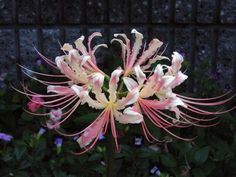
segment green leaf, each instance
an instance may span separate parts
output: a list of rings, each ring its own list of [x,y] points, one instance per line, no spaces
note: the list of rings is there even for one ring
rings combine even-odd
[[[195,150],[194,157],[194,161],[199,164],[201,164],[205,162],[208,158],[210,150],[210,147],[208,146],[201,148],[196,151]]]
[[[14,151],[15,156],[17,161],[19,161],[24,154],[26,150],[26,147],[17,147]]]
[[[175,167],[177,163],[176,162],[176,161],[172,155],[170,154],[162,154],[164,155],[160,155],[160,157],[162,164],[166,166],[167,167]]]
[[[20,168],[18,169],[23,170],[31,166],[31,163],[25,160],[23,160],[20,164]]]
[[[89,157],[88,161],[97,161],[102,159],[103,157],[104,156],[100,153],[95,153],[97,154],[93,154]]]
[[[90,114],[83,115],[73,120],[76,122],[83,123],[90,123],[96,119],[98,117],[99,113],[88,113]]]
[[[21,119],[25,121],[29,121],[33,120],[33,116],[28,113],[24,112],[21,114]]]
[[[203,170],[199,168],[195,168],[195,170],[194,168],[192,172],[194,177],[206,177],[206,175]]]

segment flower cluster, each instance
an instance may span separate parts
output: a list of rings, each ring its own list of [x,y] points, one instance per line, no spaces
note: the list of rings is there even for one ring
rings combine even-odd
[[[89,36],[87,45],[84,44],[84,36],[82,36],[74,42],[75,46],[65,43],[61,48],[65,55],[56,57],[55,62],[48,59],[38,52],[41,58],[53,68],[60,71],[61,74],[47,74],[34,71],[29,71],[34,75],[42,77],[51,77],[57,79],[64,79],[63,81],[51,82],[39,79],[36,77],[28,76],[47,86],[47,95],[39,95],[43,98],[51,98],[52,100],[46,101],[40,100],[39,103],[33,97],[38,94],[34,92],[23,85],[24,92],[34,104],[39,104],[54,110],[45,114],[34,114],[41,115],[47,115],[51,117],[47,125],[63,135],[78,137],[77,141],[83,151],[76,154],[83,153],[91,149],[97,142],[101,134],[106,134],[109,125],[117,147],[118,149],[116,123],[127,124],[140,124],[144,135],[149,142],[155,141],[162,142],[154,137],[146,122],[149,121],[159,128],[162,129],[174,137],[184,140],[189,140],[191,139],[181,137],[173,133],[169,128],[176,127],[180,128],[194,125],[203,127],[215,124],[201,124],[199,123],[209,121],[215,119],[215,115],[227,112],[222,110],[214,112],[207,111],[199,108],[196,106],[214,106],[221,105],[232,98],[223,98],[229,94],[227,93],[218,97],[201,99],[188,97],[180,95],[174,92],[174,89],[185,81],[189,77],[180,70],[184,59],[178,52],[173,52],[171,59],[162,55],[160,51],[163,44],[160,40],[154,39],[149,43],[147,47],[143,46],[143,35],[134,28],[131,32],[135,37],[133,42],[124,34],[114,34],[114,38],[111,42],[118,42],[121,46],[121,58],[124,65],[115,69],[110,76],[103,72],[97,65],[95,51],[100,47],[109,47],[105,44],[100,44],[92,47],[92,41],[94,37],[102,37],[100,33],[96,32]],[[94,109],[100,110],[100,115],[87,127],[83,130],[75,133],[65,133],[60,130],[60,125],[67,120],[78,107],[85,104]],[[30,69],[21,66],[25,73]],[[171,64],[160,64],[165,60]]]

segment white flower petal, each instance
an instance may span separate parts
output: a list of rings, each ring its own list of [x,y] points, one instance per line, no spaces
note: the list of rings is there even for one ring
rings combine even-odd
[[[146,76],[141,69],[139,65],[135,67],[134,66],[135,73],[137,77],[137,82],[138,80],[139,85],[142,85],[146,79]]]
[[[138,124],[142,122],[143,120],[143,116],[138,112],[131,107],[129,107],[125,109],[123,113],[124,114],[118,113],[114,114],[115,117],[118,122],[122,124],[129,124],[127,123],[134,124]]]
[[[111,75],[111,77],[109,83],[109,90],[108,88],[109,95],[109,100],[113,102],[116,100],[116,95],[117,91],[116,91],[118,86],[119,78],[123,71],[122,69],[117,69],[113,71]]]
[[[140,58],[138,60],[137,65],[141,65],[145,63],[148,60],[153,60],[151,59],[150,59],[157,51],[162,45],[164,43],[162,42],[161,41],[157,39],[154,39],[149,43],[148,48],[148,49],[144,51]]]
[[[74,43],[75,43],[77,49],[82,52],[83,55],[88,55],[87,50],[83,43],[84,39],[84,36],[81,36],[81,37],[77,39]]]
[[[129,92],[130,92],[134,89],[138,87],[138,85],[136,81],[131,78],[127,77],[123,77],[123,80]]]
[[[68,52],[72,50],[73,48],[73,46],[67,43],[66,43],[60,48],[63,50]]]
[[[127,66],[128,68],[132,68],[134,64],[137,59],[137,55],[138,55],[140,48],[141,50],[143,35],[140,33],[135,29],[134,29],[130,32],[135,34],[135,41],[132,48],[132,53],[130,57],[129,56],[129,61],[127,61]]]
[[[129,94],[125,97],[124,97],[116,102],[117,109],[120,110],[126,108],[124,107],[135,103],[136,103],[139,98],[139,88],[137,88],[135,89],[128,93]]]

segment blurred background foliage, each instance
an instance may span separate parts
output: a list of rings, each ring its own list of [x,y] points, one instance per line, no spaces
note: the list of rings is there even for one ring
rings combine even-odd
[[[186,129],[176,130],[177,133],[186,137],[196,137],[192,142],[185,142],[174,138],[151,124],[149,126],[155,136],[170,141],[162,144],[149,144],[145,139],[139,126],[133,125],[118,126],[118,131],[120,148],[120,152],[115,152],[114,169],[114,177],[118,176],[131,177],[155,177],[153,176],[168,177],[172,176],[181,177],[213,177],[218,176],[231,177],[236,176],[236,134],[236,120],[233,112],[219,116],[219,124],[213,127],[206,128],[192,127]],[[2,177],[14,176],[21,177],[106,177],[106,151],[107,135],[101,138],[95,148],[84,155],[76,156],[70,153],[79,147],[73,137],[69,138],[61,137],[54,131],[48,130],[41,132],[43,126],[47,117],[32,116],[24,111],[28,101],[26,97],[18,93],[11,88],[11,78],[6,76],[4,81],[6,86],[0,90],[0,131],[12,135],[13,137],[12,141],[6,141],[0,140],[0,173]],[[194,72],[194,76],[198,85],[194,92],[199,94],[187,93],[185,85],[178,90],[179,93],[201,97],[209,97],[218,95],[223,92],[226,92],[228,88],[222,88],[214,73],[208,73]],[[87,106],[81,106],[73,115],[62,128],[72,132],[76,130],[81,129],[98,116],[96,112],[92,112]],[[105,56],[108,60],[101,64],[101,67],[113,69],[120,63],[115,52],[107,52]],[[46,90],[41,85],[34,81],[25,79],[25,82],[35,91],[42,93]],[[35,66],[35,70],[42,72],[51,72],[43,63]],[[209,67],[210,63],[206,62],[200,66],[206,71]],[[56,138],[62,138],[62,146],[55,143]],[[236,103],[234,99],[228,106]],[[183,66],[189,66],[186,60]],[[43,112],[45,108],[41,108],[39,111]],[[216,75],[220,78],[220,72]]]

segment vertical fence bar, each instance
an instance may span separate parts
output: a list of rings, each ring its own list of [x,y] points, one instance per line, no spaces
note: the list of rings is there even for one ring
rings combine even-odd
[[[37,3],[37,44],[36,48],[37,47],[39,51],[43,53],[42,37],[42,30],[40,26],[42,21],[41,18],[41,0],[38,0]]]
[[[233,60],[233,77],[232,80],[233,78],[232,84],[233,82],[233,88],[235,93],[236,91],[236,43],[234,43],[234,47],[232,48],[234,48],[232,56],[234,57]],[[233,41],[236,41],[236,34],[234,34],[233,37],[234,37]]]
[[[61,15],[59,17],[59,23],[60,29],[59,27],[60,31],[60,43],[63,45],[65,42],[65,30],[63,26],[64,22],[64,0],[60,0],[59,13],[57,14]]]
[[[106,13],[107,11],[106,16],[106,21],[108,25],[110,22],[110,0],[106,0]],[[109,43],[110,39],[109,40],[110,32],[110,31],[108,27],[107,26],[104,30],[108,37],[106,38],[106,42]],[[105,35],[104,33],[103,35]]]
[[[219,31],[217,27],[213,28],[212,29],[212,40],[213,38],[212,43],[212,55],[211,59],[212,69],[211,67],[212,72],[215,72],[217,68],[217,64],[218,50],[218,41]],[[220,24],[220,18],[221,0],[216,0],[216,4],[214,14],[214,24]]]
[[[18,2],[19,1],[15,0],[13,2],[13,22],[15,25],[14,34],[15,32],[15,57],[16,57],[15,59],[16,63],[21,64],[20,55],[20,47],[19,34],[19,30],[17,26],[18,24]],[[20,67],[17,64],[16,66],[17,80],[22,80],[22,75]]]
[[[175,24],[175,2],[177,1],[173,0],[169,0],[168,3],[168,8],[169,6],[168,12],[169,16],[168,17],[168,32],[169,30],[168,35],[168,48],[167,52],[168,56],[170,56],[174,49],[175,37],[175,28],[170,27]]]
[[[190,60],[190,64],[189,68],[191,72],[190,75],[188,82],[188,90],[189,92],[193,92],[194,88],[194,74],[196,59],[196,52],[195,54],[196,48],[196,31],[197,31],[196,27],[193,27],[191,30],[191,47]],[[192,0],[192,11],[191,22],[194,26],[197,22],[197,14],[198,0]]]
[[[148,41],[147,42],[151,40],[152,36],[152,0],[149,0],[148,3],[148,10],[149,8],[148,15]]]

